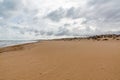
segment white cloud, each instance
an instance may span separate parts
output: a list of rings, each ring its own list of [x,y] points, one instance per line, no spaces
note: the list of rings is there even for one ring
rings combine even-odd
[[[104,32],[113,31],[120,31],[120,26],[119,28],[120,22],[120,1],[118,0],[51,0],[53,1],[49,0],[0,0],[0,39],[32,39],[49,38],[66,37],[73,36],[90,35],[95,34],[99,34]]]

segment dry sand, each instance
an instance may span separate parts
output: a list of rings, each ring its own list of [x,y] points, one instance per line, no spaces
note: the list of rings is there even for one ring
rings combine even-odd
[[[120,41],[116,41],[112,40],[108,41],[97,41],[84,40],[80,41],[45,41],[33,44],[24,45],[20,46],[13,47],[9,47],[5,49],[0,49],[2,53],[0,53],[0,80],[120,80]]]

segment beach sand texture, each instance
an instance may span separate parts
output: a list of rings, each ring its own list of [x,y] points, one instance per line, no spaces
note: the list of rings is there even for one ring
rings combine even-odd
[[[64,40],[58,41],[53,41],[55,40],[51,41],[45,41],[32,44],[25,45],[13,47],[9,47],[5,49],[0,49],[2,53],[0,53],[0,80],[120,80],[120,41],[113,40],[105,41],[82,40],[80,41],[62,41]]]

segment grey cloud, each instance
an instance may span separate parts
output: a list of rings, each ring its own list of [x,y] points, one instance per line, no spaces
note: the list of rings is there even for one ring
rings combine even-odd
[[[75,8],[73,7],[67,10],[67,12],[66,17],[69,18],[76,19],[81,17],[80,8]]]
[[[120,30],[119,26],[120,24],[120,4],[119,6],[120,0],[90,0],[90,2],[88,2],[87,9],[87,11],[84,11],[85,16],[84,14],[83,16],[87,19],[83,22],[81,23],[84,24],[90,25],[94,23],[95,25],[96,23],[96,27],[101,30],[105,29],[108,30],[106,29],[111,30],[117,28]]]
[[[94,6],[95,5],[106,3],[110,1],[113,1],[111,0],[89,0],[88,5]]]
[[[60,8],[56,10],[49,13],[46,17],[51,20],[53,21],[57,21],[58,23],[61,19],[65,18],[69,18],[75,20],[73,19],[78,19],[82,17],[86,19],[87,20],[82,23],[84,24],[96,22],[97,25],[98,23],[98,26],[102,26],[99,24],[104,24],[108,25],[110,24],[111,26],[111,23],[114,24],[120,24],[120,4],[119,6],[120,1],[118,0],[90,0],[90,2],[89,0],[86,8],[82,7],[84,8],[76,7],[78,8],[72,7],[68,9]],[[115,25],[117,26],[119,25]]]
[[[83,18],[87,19],[80,23],[86,27],[86,29],[82,31],[82,30],[80,31],[76,29],[74,30],[73,28],[73,32],[70,32],[67,28],[63,27],[60,29],[59,30],[61,31],[58,31],[57,36],[62,35],[72,35],[89,34],[95,34],[93,33],[97,34],[113,30],[117,28],[119,30],[120,30],[120,26],[119,28],[120,22],[120,4],[119,6],[120,1],[118,0],[89,0],[86,6],[87,7],[80,8],[82,7],[72,7],[68,9],[60,8],[56,10],[49,13],[48,14],[46,18],[50,19],[50,20],[58,22],[64,18],[72,19],[73,20]],[[95,26],[96,28],[95,32],[92,31],[94,30],[91,30],[89,26]],[[65,23],[64,26],[70,26],[70,24]],[[72,26],[74,26],[73,24]]]
[[[20,11],[20,7],[23,7],[21,5],[21,1],[19,0],[2,0],[4,1],[0,3],[0,17],[6,18],[11,17],[11,16],[13,13],[14,10],[15,12],[18,8]]]
[[[65,36],[65,35],[69,36],[70,35],[69,30],[65,27],[59,27],[58,32],[54,35],[57,36]]]
[[[82,7],[78,6],[75,7],[73,6],[69,8],[64,8],[64,6],[62,6],[55,10],[49,12],[51,13],[47,13],[47,10],[46,13],[44,13],[48,15],[41,15],[42,10],[40,8],[36,9],[30,9],[32,8],[22,6],[22,0],[3,0],[3,2],[0,2],[0,32],[2,32],[1,36],[5,30],[13,29],[12,30],[11,32],[15,32],[14,31],[23,35],[26,33],[31,34],[37,36],[76,36],[94,34],[99,34],[101,33],[110,31],[111,32],[113,30],[119,31],[120,29],[119,24],[120,26],[120,0],[87,0],[87,4],[86,5]],[[79,29],[78,30],[79,26],[85,27],[85,29]],[[86,19],[81,22],[79,22],[79,18],[80,20],[81,18]],[[95,31],[91,29],[91,25],[93,27],[95,27]],[[14,25],[20,25],[18,26],[11,26]],[[27,26],[26,28],[23,28],[24,26]],[[61,20],[66,20],[65,22]],[[51,27],[53,28],[54,26],[54,29],[51,29]],[[12,17],[12,18],[9,17],[13,16]],[[23,27],[21,27],[19,26],[23,26]],[[4,34],[7,35],[7,33]],[[45,19],[50,19],[48,20]],[[31,0],[27,0],[29,1]],[[67,21],[66,19],[67,17]],[[55,25],[54,23],[55,21]],[[8,19],[9,18],[11,19]],[[7,19],[9,20],[6,20]],[[58,27],[59,26],[61,27]]]
[[[76,19],[81,17],[80,10],[80,8],[76,8],[72,7],[70,9],[66,9],[60,8],[56,10],[51,12],[48,14],[47,15],[45,18],[47,18],[53,21],[59,22],[61,19],[65,18]]]
[[[67,27],[65,26],[70,26],[72,24],[65,23],[64,26]]]
[[[53,11],[46,16],[46,18],[48,18],[52,20],[53,21],[60,21],[63,17],[64,19],[65,13],[65,12],[63,8],[59,8],[58,10]]]
[[[90,0],[92,1],[88,3],[94,2],[91,4],[93,5],[89,5],[89,7],[93,7],[93,9],[88,12],[92,14],[91,15],[87,14],[88,17],[92,17],[93,19],[104,18],[104,21],[109,22],[109,21],[112,22],[118,19],[119,18],[120,20],[120,4],[119,6],[120,1],[118,0]]]
[[[52,32],[54,31],[48,31],[46,35],[50,36],[55,34]]]

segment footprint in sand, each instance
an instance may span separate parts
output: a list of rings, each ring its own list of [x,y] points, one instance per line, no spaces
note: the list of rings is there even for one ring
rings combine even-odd
[[[71,79],[67,79],[65,80],[69,80]]]
[[[42,73],[38,73],[41,75],[42,75]]]

